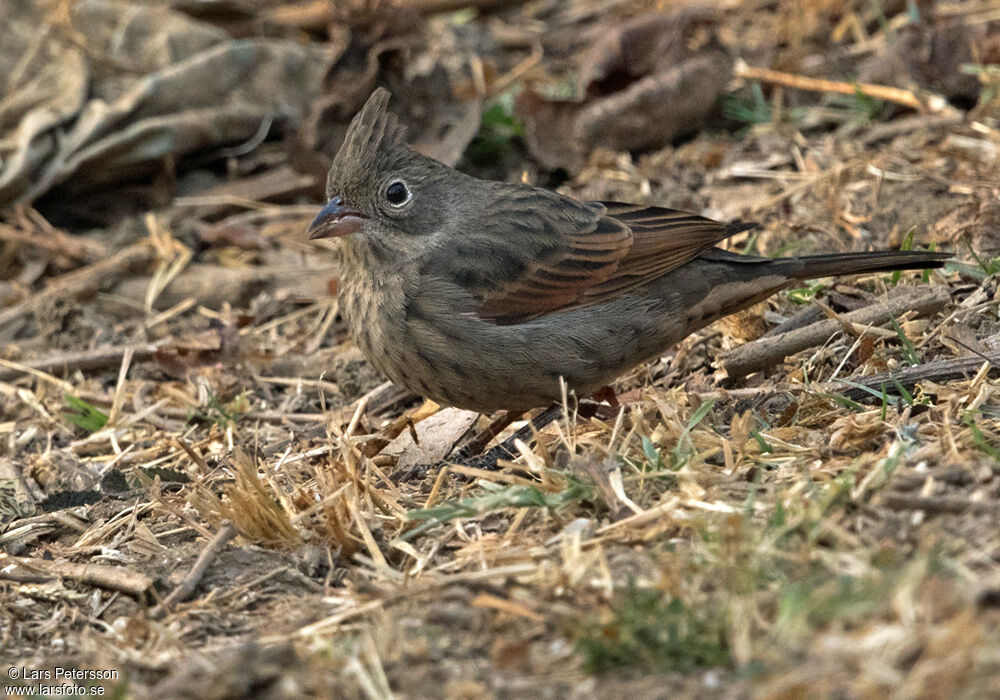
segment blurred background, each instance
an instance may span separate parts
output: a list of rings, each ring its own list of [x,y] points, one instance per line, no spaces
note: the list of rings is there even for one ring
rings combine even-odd
[[[662,172],[640,196],[660,203],[698,208],[697,182],[684,182],[683,164],[670,164],[670,148],[703,134],[706,169],[738,160],[768,132],[781,139],[797,134],[850,138],[871,121],[888,121],[907,113],[963,114],[988,121],[997,117],[1000,8],[991,1],[933,3],[927,0],[660,2],[632,0],[403,0],[389,1],[147,0],[5,0],[1,22],[0,205],[30,204],[47,217],[71,227],[106,226],[142,211],[181,205],[188,219],[207,225],[240,205],[217,205],[209,215],[190,199],[212,197],[283,203],[320,201],[326,168],[350,119],[377,85],[387,86],[417,148],[451,165],[485,176],[559,186],[624,153],[660,161]],[[838,88],[800,90],[813,78],[842,82]],[[895,89],[881,92],[856,89],[861,82]],[[597,185],[580,193],[589,196],[613,194]],[[760,75],[758,68],[782,71],[785,76]]]

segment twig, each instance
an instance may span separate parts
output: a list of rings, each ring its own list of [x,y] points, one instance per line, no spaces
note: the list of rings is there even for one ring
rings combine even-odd
[[[853,400],[873,399],[877,398],[862,387],[879,391],[885,390],[890,393],[897,393],[896,384],[908,389],[922,381],[945,382],[972,378],[985,362],[989,363],[988,372],[994,376],[1000,373],[1000,351],[993,351],[974,356],[937,361],[863,377],[852,377],[842,381],[857,385],[843,392],[844,396]]]
[[[858,139],[861,144],[867,146],[921,129],[929,130],[942,129],[963,123],[963,117],[959,114],[945,114],[943,115],[912,115],[873,125],[863,134]]]
[[[199,467],[203,475],[211,474],[212,470],[207,464],[199,453],[185,440],[179,436],[174,438],[175,443],[181,447],[187,454]]]
[[[955,514],[967,512],[986,514],[996,514],[1000,508],[1000,504],[989,501],[972,501],[965,498],[944,496],[925,497],[891,491],[887,492],[880,493],[879,503],[885,507],[894,510],[918,510],[938,514]]]
[[[108,283],[119,278],[124,271],[146,265],[154,259],[155,253],[148,241],[142,240],[106,259],[84,268],[63,275],[52,280],[46,288],[33,294],[23,301],[0,312],[0,327],[26,314],[33,313],[61,298],[76,297],[90,290],[95,290]]]
[[[274,384],[293,387],[299,390],[307,388],[313,388],[319,391],[325,391],[335,396],[340,393],[340,389],[338,385],[332,382],[320,379],[306,379],[295,377],[284,377],[258,376],[254,375],[254,380],[261,383]]]
[[[131,347],[127,347],[123,354],[111,407],[107,415],[106,423],[109,425],[114,425],[119,417],[124,400],[124,388],[130,366],[134,356],[134,349]]]
[[[50,580],[54,578],[66,578],[110,590],[120,591],[136,598],[142,598],[152,584],[152,580],[144,574],[123,568],[90,563],[77,563],[66,561],[50,561],[39,559],[25,559],[13,557],[0,557],[0,563],[8,560],[29,571],[12,571],[10,566],[0,566],[0,579],[4,579],[25,582],[38,582]]]
[[[154,344],[103,347],[90,350],[71,352],[61,352],[45,357],[25,360],[18,364],[25,369],[10,366],[0,370],[0,380],[12,379],[31,370],[46,372],[63,369],[67,371],[76,370],[88,371],[121,365],[122,358],[130,349],[133,353],[132,362],[140,362],[151,358],[159,347]]]
[[[82,239],[75,238],[58,229],[36,233],[21,230],[9,225],[0,223],[0,241],[8,241],[27,244],[41,248],[55,254],[66,256],[75,260],[89,263],[99,256],[103,247]]]
[[[297,423],[321,423],[329,418],[328,414],[316,413],[289,413],[278,410],[260,410],[238,414],[241,420],[257,420],[267,423],[276,423],[280,424],[288,422]],[[163,406],[157,410],[162,415],[169,418],[190,419],[197,411],[197,407],[187,408],[188,409],[168,406]]]
[[[269,21],[279,24],[314,31],[325,30],[331,23],[347,19],[343,10],[338,10],[337,4],[324,0],[313,0],[309,2],[283,4],[269,11],[264,15]],[[407,0],[403,5],[423,15],[430,15],[448,13],[468,8],[483,13],[510,9],[526,3],[528,0]]]
[[[891,295],[887,303],[879,303],[844,314],[838,319],[827,319],[777,336],[761,338],[737,348],[723,358],[723,368],[731,378],[744,376],[782,361],[786,357],[811,347],[821,344],[843,328],[843,322],[865,326],[882,324],[911,310],[919,317],[933,313],[944,307],[950,297],[946,289],[921,287],[911,293],[901,292]]]
[[[207,544],[201,552],[193,567],[181,583],[167,596],[153,613],[154,619],[162,617],[175,605],[184,601],[192,594],[204,576],[206,570],[222,549],[237,533],[235,526],[228,521],[223,521],[221,528]]]
[[[188,297],[170,308],[147,319],[143,324],[143,330],[148,331],[156,326],[169,320],[176,316],[184,313],[196,305],[197,301],[194,297]]]
[[[219,216],[234,207],[256,209],[269,209],[276,206],[266,201],[278,197],[295,195],[307,192],[316,187],[317,183],[313,176],[300,174],[286,164],[256,175],[248,176],[212,187],[197,196],[179,198],[174,201],[174,206],[195,207],[197,216],[205,219]]]
[[[74,387],[70,383],[57,378],[50,374],[33,367],[1,358],[0,359],[0,370],[0,380],[9,378],[24,374],[33,376],[42,381],[48,382],[58,387],[63,391],[70,391]]]
[[[24,523],[19,521],[16,525],[0,533],[0,546],[4,546],[9,553],[16,554],[23,550],[25,546],[43,535],[47,535],[57,529],[57,523],[47,522]]]
[[[722,388],[706,392],[699,392],[695,394],[701,402],[712,400],[719,401],[734,400],[738,401],[760,400],[780,394],[793,395],[791,387],[787,386],[783,388],[779,385],[770,384],[765,386],[732,388],[733,389]]]
[[[508,10],[514,7],[525,4],[528,0],[410,0],[409,5],[422,14],[427,15],[453,12],[467,8],[476,10],[481,13],[486,13],[498,10]]]
[[[363,602],[354,601],[344,605],[336,612],[320,620],[300,628],[293,633],[297,637],[306,637],[318,634],[324,634],[336,628],[346,620],[358,617],[383,607],[387,607],[417,596],[425,595],[456,584],[484,581],[502,581],[509,578],[528,575],[537,572],[537,562],[524,562],[489,569],[466,571],[440,577],[422,584],[412,584],[388,593],[381,599],[376,598]],[[259,642],[265,644],[275,641],[284,641],[285,637],[263,637]]]
[[[906,106],[921,112],[960,114],[958,110],[950,106],[944,97],[934,94],[927,94],[920,98],[911,91],[893,87],[862,83],[855,83],[815,78],[751,66],[738,59],[734,67],[734,75],[740,78],[760,81],[813,92],[830,92],[849,95],[862,94],[869,97]]]
[[[823,313],[817,306],[809,305],[791,316],[781,323],[768,330],[762,337],[772,337],[784,334],[791,331],[808,326],[822,319]]]
[[[479,455],[485,448],[499,433],[510,425],[523,415],[523,411],[504,411],[504,412],[464,446],[461,451],[462,459],[469,459]]]

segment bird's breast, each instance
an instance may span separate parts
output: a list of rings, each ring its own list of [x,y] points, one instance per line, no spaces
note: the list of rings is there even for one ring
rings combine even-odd
[[[352,338],[370,362],[381,372],[394,380],[394,369],[399,362],[402,351],[401,345],[404,334],[406,297],[404,276],[401,270],[380,269],[354,249],[343,256],[339,287],[340,310]]]

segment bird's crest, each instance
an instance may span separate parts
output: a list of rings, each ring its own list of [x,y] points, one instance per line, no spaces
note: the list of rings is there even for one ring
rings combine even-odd
[[[337,158],[343,158],[357,166],[372,166],[376,164],[380,153],[385,153],[395,146],[404,144],[405,129],[394,114],[390,113],[387,108],[390,97],[389,91],[381,87],[374,91],[358,114],[352,119]]]

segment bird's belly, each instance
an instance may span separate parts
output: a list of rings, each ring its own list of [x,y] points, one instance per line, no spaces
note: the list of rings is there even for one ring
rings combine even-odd
[[[493,337],[453,339],[444,347],[437,341],[427,342],[425,337],[411,343],[412,353],[386,371],[388,376],[416,393],[448,405],[485,412],[500,409],[525,409],[550,403],[559,398],[559,374],[550,372],[540,365],[524,361],[523,350],[514,338],[509,343]]]
[[[561,400],[560,376],[578,396],[586,396],[614,380],[620,374],[674,341],[677,332],[663,326],[662,319],[643,314],[615,313],[615,309],[576,309],[526,323],[506,326],[487,323],[469,315],[451,314],[407,320],[404,337],[396,342],[399,352],[387,352],[383,349],[363,350],[386,375],[414,392],[446,404],[474,410],[527,409]]]

